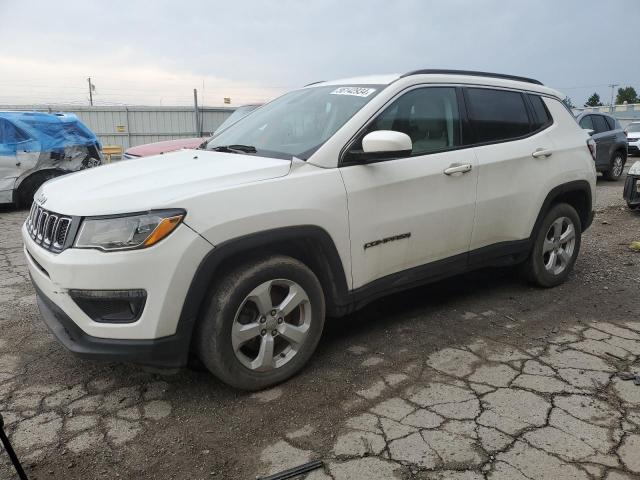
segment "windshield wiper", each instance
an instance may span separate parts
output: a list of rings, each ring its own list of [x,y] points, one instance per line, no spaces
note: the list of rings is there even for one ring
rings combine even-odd
[[[219,152],[232,153],[257,153],[257,149],[253,146],[237,144],[230,145],[225,145],[213,147],[211,150]]]

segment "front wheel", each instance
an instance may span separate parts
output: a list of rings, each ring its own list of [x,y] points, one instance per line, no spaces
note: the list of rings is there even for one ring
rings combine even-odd
[[[530,281],[542,287],[551,287],[556,286],[564,282],[574,266],[581,244],[581,221],[576,211],[571,205],[563,203],[552,207],[545,217],[535,237],[533,246],[529,257],[523,265],[523,272]]]
[[[307,362],[315,350],[321,337],[325,318],[324,294],[317,278],[307,266],[293,258],[279,255],[246,263],[225,274],[223,279],[213,288],[196,333],[197,354],[208,369],[221,380],[234,387],[246,390],[258,390],[280,383],[298,372]]]

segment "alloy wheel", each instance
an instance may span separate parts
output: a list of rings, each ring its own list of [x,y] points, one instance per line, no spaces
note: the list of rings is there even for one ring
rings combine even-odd
[[[574,253],[576,237],[575,227],[572,220],[567,217],[559,217],[551,225],[545,237],[542,250],[543,262],[546,270],[554,275],[559,275],[567,268],[571,261]]]
[[[618,155],[614,158],[613,162],[612,171],[613,177],[617,178],[621,176],[622,175],[624,166],[622,156]]]
[[[267,372],[282,367],[296,356],[308,335],[312,319],[310,302],[307,294],[301,286],[295,282],[284,279],[274,279],[262,283],[249,293],[242,302],[235,316],[231,332],[232,346],[237,359],[248,369],[258,372]]]

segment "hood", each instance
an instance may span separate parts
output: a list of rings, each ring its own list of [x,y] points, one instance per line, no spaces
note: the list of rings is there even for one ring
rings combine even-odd
[[[133,156],[144,157],[153,155],[157,155],[178,150],[185,148],[190,149],[194,149],[200,146],[207,138],[195,137],[197,138],[185,138],[159,142],[141,145],[127,149],[125,153]]]
[[[290,171],[291,161],[247,155],[196,150],[182,150],[156,157],[136,159],[105,165],[56,178],[45,183],[34,198],[45,198],[45,208],[60,214],[83,216],[117,214],[169,207],[180,207],[179,201],[198,196],[218,189],[285,176]]]

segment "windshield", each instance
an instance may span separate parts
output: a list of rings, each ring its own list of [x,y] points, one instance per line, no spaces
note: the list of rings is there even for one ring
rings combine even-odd
[[[632,123],[628,125],[627,130],[629,132],[640,132],[640,123]]]
[[[244,117],[254,110],[260,106],[258,105],[245,105],[239,107],[228,117],[224,121],[215,131],[213,135],[217,135],[218,134]]]
[[[241,146],[243,152],[261,156],[289,159],[295,157],[306,160],[344,124],[382,89],[383,85],[331,85],[333,86],[316,87],[297,90],[284,95],[260,108],[239,122],[231,126],[209,141],[205,149],[214,149],[227,146]],[[249,146],[253,149],[243,148]]]

